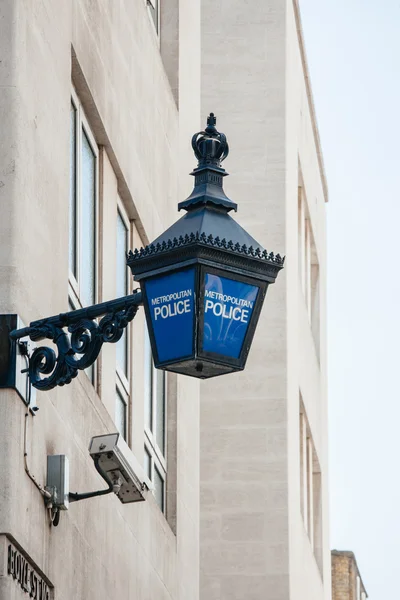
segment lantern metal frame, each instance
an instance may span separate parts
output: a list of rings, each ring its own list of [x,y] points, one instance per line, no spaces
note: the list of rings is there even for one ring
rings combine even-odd
[[[146,281],[155,279],[161,275],[172,274],[195,268],[195,288],[198,292],[195,296],[194,318],[193,322],[194,334],[192,338],[192,353],[182,357],[179,361],[172,359],[163,361],[159,359],[156,337],[152,326],[148,327],[155,367],[203,379],[244,369],[258,322],[267,291],[269,282],[262,279],[255,274],[250,275],[243,269],[216,262],[214,257],[213,261],[200,258],[193,258],[179,263],[174,266],[160,266],[155,271],[137,276],[136,280],[141,283],[142,297],[147,323],[152,323],[146,286]],[[258,288],[257,297],[255,303],[238,358],[228,357],[221,354],[203,350],[204,332],[204,320],[205,280],[206,274],[212,274],[256,287]],[[214,367],[213,374],[210,374],[210,365]],[[272,272],[271,279],[275,279]]]
[[[193,136],[191,145],[198,160],[198,167],[191,173],[195,178],[194,189],[189,197],[178,205],[179,210],[184,209],[187,213],[163,233],[152,243],[143,248],[129,253],[127,263],[136,281],[140,282],[155,367],[203,379],[244,369],[269,283],[273,283],[284,264],[284,258],[266,250],[239,225],[228,213],[237,210],[237,204],[227,197],[223,188],[223,180],[228,174],[221,166],[222,161],[228,156],[229,148],[225,135],[217,130],[215,117],[212,112],[207,120],[207,127]],[[195,301],[193,321],[192,354],[160,361],[145,282],[182,271],[189,267],[196,268],[195,281]],[[258,287],[259,291],[243,341],[239,356],[235,357],[203,350],[204,332],[204,289],[206,272]]]

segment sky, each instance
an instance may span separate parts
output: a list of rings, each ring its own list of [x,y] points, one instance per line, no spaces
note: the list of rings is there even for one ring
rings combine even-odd
[[[400,0],[300,0],[303,28],[329,189],[329,203],[327,207],[328,244],[328,381],[329,399],[331,548],[354,551],[369,599],[397,598],[400,545],[400,266]]]

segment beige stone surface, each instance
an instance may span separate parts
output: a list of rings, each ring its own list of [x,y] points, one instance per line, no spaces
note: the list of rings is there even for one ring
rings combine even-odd
[[[154,238],[177,218],[176,203],[190,193],[189,171],[194,167],[189,137],[200,125],[200,47],[197,42],[200,34],[199,0],[181,0],[177,3],[179,76],[174,62],[166,74],[157,38],[145,0],[106,2],[99,0],[72,0],[68,2],[9,0],[0,3],[1,34],[0,39],[0,117],[2,124],[2,142],[0,146],[0,312],[18,312],[25,322],[67,310],[68,282],[69,112],[72,81],[100,149],[102,174],[100,221],[104,225],[99,243],[101,284],[97,291],[100,300],[115,296],[115,224],[117,195],[137,228],[134,241],[138,246]],[[123,506],[114,495],[72,504],[62,515],[57,529],[49,525],[42,497],[23,470],[23,444],[25,407],[15,392],[1,389],[0,450],[0,532],[10,532],[54,584],[57,600],[98,600],[114,598],[121,600],[197,600],[199,592],[199,426],[198,381],[175,384],[175,411],[168,423],[173,463],[167,493],[167,521],[150,493],[146,502]],[[95,471],[87,449],[91,436],[114,431],[115,381],[115,347],[105,347],[98,368],[99,397],[84,372],[68,386],[38,395],[39,414],[28,419],[28,463],[38,483],[45,484],[47,454],[62,453],[69,457],[72,491],[94,490],[105,485]],[[140,463],[143,459],[143,346],[144,322],[141,314],[132,325],[133,364],[131,445]],[[0,581],[3,599],[20,599],[8,581]],[[162,51],[176,56],[176,50],[166,37]],[[180,88],[170,89],[174,77]],[[180,112],[175,101],[179,92]]]
[[[115,205],[118,195],[136,227],[133,241],[137,246],[154,238],[177,218],[176,203],[191,192],[188,174],[194,166],[190,136],[203,127],[205,114],[215,111],[219,128],[227,133],[231,147],[225,191],[239,204],[238,220],[264,247],[287,255],[286,268],[269,291],[245,372],[203,383],[200,395],[197,380],[174,377],[168,383],[168,447],[167,520],[160,512],[151,494],[145,503],[123,506],[114,495],[74,504],[62,515],[58,529],[50,528],[41,495],[25,473],[23,459],[25,408],[15,392],[1,390],[0,451],[0,533],[10,532],[55,586],[57,600],[106,600],[198,600],[318,600],[330,600],[330,568],[327,493],[325,309],[325,186],[309,88],[306,80],[296,5],[289,0],[255,0],[251,3],[227,0],[161,0],[161,41],[156,36],[145,0],[72,0],[66,2],[7,0],[0,3],[0,119],[3,127],[0,148],[0,311],[19,313],[25,322],[67,310],[68,276],[69,111],[72,80],[100,149],[102,175],[99,219],[103,229],[99,242],[101,284],[97,292],[100,301],[115,296]],[[28,465],[38,482],[45,483],[47,454],[64,453],[69,456],[72,491],[95,489],[103,485],[86,450],[91,436],[114,431],[115,347],[105,347],[97,369],[98,393],[84,373],[69,386],[38,395],[39,415],[28,419]],[[321,575],[300,512],[299,452],[299,390],[302,395],[322,471],[323,487],[323,566]],[[301,170],[321,271],[321,352],[318,358],[298,277],[297,198]],[[143,360],[144,318],[140,313],[131,327],[132,361],[132,408],[129,437],[134,455],[143,462]],[[7,600],[19,600],[21,595],[9,579],[0,577],[0,591]]]
[[[202,0],[202,112],[214,111],[218,118],[217,126],[228,135],[231,151],[224,165],[231,176],[225,179],[226,192],[239,206],[237,220],[267,249],[287,255],[285,269],[268,291],[245,372],[205,382],[201,389],[201,599],[330,600],[330,569],[327,491],[327,434],[325,330],[325,217],[326,185],[313,109],[296,4],[286,0],[256,0],[251,3]],[[323,485],[323,566],[322,577],[300,511],[299,399],[301,392],[322,471]],[[320,357],[316,352],[298,272],[298,187],[301,179],[305,189],[320,267],[321,296],[320,307]]]

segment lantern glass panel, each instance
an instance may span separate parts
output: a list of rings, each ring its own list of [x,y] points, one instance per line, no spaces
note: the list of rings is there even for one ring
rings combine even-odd
[[[239,358],[256,302],[259,289],[258,286],[253,285],[212,273],[205,273],[204,308],[204,318],[203,351],[235,358]]]
[[[145,283],[145,288],[148,312],[150,316],[152,333],[156,348],[157,357],[154,357],[156,362],[161,363],[185,358],[194,354],[195,287],[195,268],[190,268],[149,279]]]

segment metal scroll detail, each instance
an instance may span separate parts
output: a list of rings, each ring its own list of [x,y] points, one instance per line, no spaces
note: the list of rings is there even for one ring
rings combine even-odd
[[[90,367],[96,360],[104,343],[115,343],[120,340],[129,322],[133,320],[142,301],[142,296],[139,291],[131,295],[122,298],[40,320],[31,323],[29,327],[11,332],[11,338],[15,340],[28,336],[35,342],[46,339],[50,340],[57,346],[57,353],[52,347],[46,346],[37,347],[29,358],[29,376],[32,386],[41,391],[46,391],[58,386],[69,384],[77,375],[78,371]],[[100,322],[93,320],[102,315]]]

